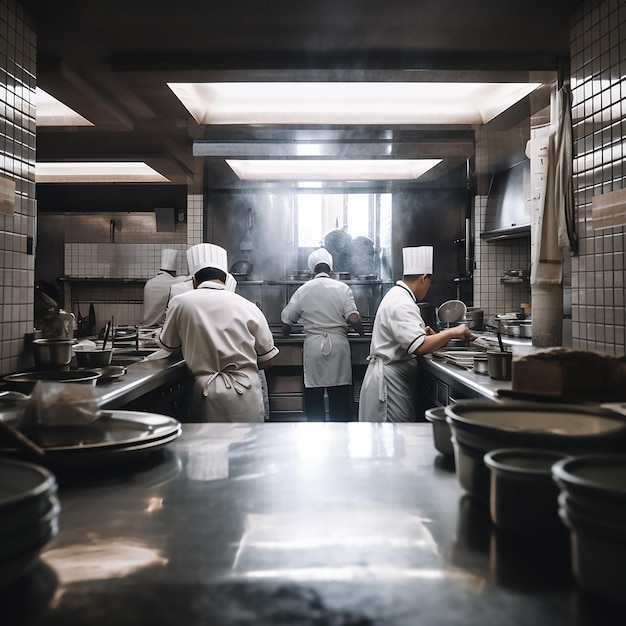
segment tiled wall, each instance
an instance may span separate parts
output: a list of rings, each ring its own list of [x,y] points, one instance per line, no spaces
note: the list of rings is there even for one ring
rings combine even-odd
[[[518,283],[501,283],[505,270],[528,270],[530,265],[530,238],[520,238],[500,241],[486,242],[481,239],[480,233],[493,227],[487,221],[486,208],[487,196],[476,196],[475,201],[474,239],[475,243],[474,298],[474,306],[479,307],[483,310],[485,317],[492,317],[497,314],[519,311],[522,303],[530,303],[530,288],[528,280]]]
[[[186,225],[178,225],[175,233],[156,232],[153,223],[145,223],[155,218],[151,215],[141,214],[107,214],[89,215],[86,222],[73,218],[66,230],[64,276],[78,278],[107,279],[114,278],[125,279],[124,282],[66,281],[66,302],[70,302],[70,310],[76,315],[86,316],[92,303],[96,316],[96,329],[102,328],[109,319],[114,319],[116,325],[138,325],[143,319],[143,285],[145,280],[155,275],[160,267],[161,250],[166,247],[178,250],[177,275],[186,275],[188,271],[186,259],[187,248],[203,241],[203,224],[202,195],[188,195]],[[111,218],[117,221],[114,234],[115,243],[110,242],[109,226]]]
[[[31,248],[35,230],[36,205],[35,200],[35,134],[36,38],[28,18],[15,0],[0,0],[0,176],[15,182],[15,204],[13,214],[0,213],[0,373],[5,374],[20,369],[25,334],[33,331],[34,259]]]
[[[595,229],[591,217],[591,203],[594,196],[626,187],[626,153],[623,148],[626,132],[626,3],[618,0],[585,0],[577,7],[571,27],[571,84],[573,97],[574,151],[574,186],[578,233],[580,241],[579,254],[571,259],[572,303],[572,346],[583,349],[596,350],[620,356],[625,355],[625,330],[624,265],[625,227]]]

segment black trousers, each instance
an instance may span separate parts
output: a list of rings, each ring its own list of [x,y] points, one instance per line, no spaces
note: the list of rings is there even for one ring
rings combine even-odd
[[[304,405],[307,421],[325,421],[324,391],[326,390],[329,400],[329,417],[331,422],[346,422],[352,420],[351,385],[340,385],[342,386],[306,388],[304,390]]]

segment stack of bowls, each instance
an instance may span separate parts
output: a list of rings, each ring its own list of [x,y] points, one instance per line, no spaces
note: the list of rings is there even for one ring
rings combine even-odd
[[[626,561],[626,455],[599,454],[576,456],[559,461],[552,467],[552,474],[561,491],[558,497],[560,516],[570,531],[572,554],[572,567],[575,578],[581,587],[597,595],[621,603],[626,603],[626,579],[623,574]]]
[[[465,400],[446,407],[446,418],[451,429],[454,449],[456,472],[462,487],[467,491],[487,504],[490,496],[490,473],[484,461],[485,453],[503,448],[529,448],[537,450],[551,450],[568,455],[575,455],[598,452],[626,451],[626,421],[614,412],[594,406],[531,402],[504,402],[500,403],[478,400]]]
[[[58,533],[58,519],[60,507],[57,495],[57,482],[55,477],[49,470],[34,464],[18,461],[0,459],[0,587],[7,585],[23,575],[35,564],[42,549]]]

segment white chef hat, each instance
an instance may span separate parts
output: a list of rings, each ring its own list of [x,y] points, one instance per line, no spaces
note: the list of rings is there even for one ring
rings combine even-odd
[[[187,258],[190,274],[194,275],[200,270],[206,268],[215,268],[227,273],[227,253],[225,249],[214,244],[203,243],[190,247],[187,252]]]
[[[308,258],[308,266],[310,271],[314,272],[315,268],[319,263],[323,263],[327,264],[332,271],[333,263],[333,259],[331,254],[324,248],[320,248],[310,254]]]
[[[433,246],[420,246],[418,247],[411,247],[403,248],[403,275],[433,274]]]
[[[178,253],[178,251],[174,249],[162,249],[161,254],[161,262],[160,269],[168,271],[176,271],[176,264]]]

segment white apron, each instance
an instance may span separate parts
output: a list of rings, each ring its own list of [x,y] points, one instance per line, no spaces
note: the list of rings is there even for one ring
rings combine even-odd
[[[194,421],[215,422],[261,422],[265,420],[264,400],[258,372],[254,369],[237,370],[235,364],[229,364],[220,371],[207,375],[200,375],[195,378],[193,390],[192,411]]]
[[[303,349],[303,361],[304,383],[307,388],[350,385],[352,381],[351,358],[350,346],[345,332],[334,332],[330,330],[309,329],[306,333]]]
[[[369,364],[364,378],[359,401],[359,421],[377,422],[381,421],[404,422],[414,422],[416,418],[415,404],[416,400],[415,394],[417,386],[418,364],[416,359],[396,362],[385,365],[382,359],[375,356],[368,357]]]

